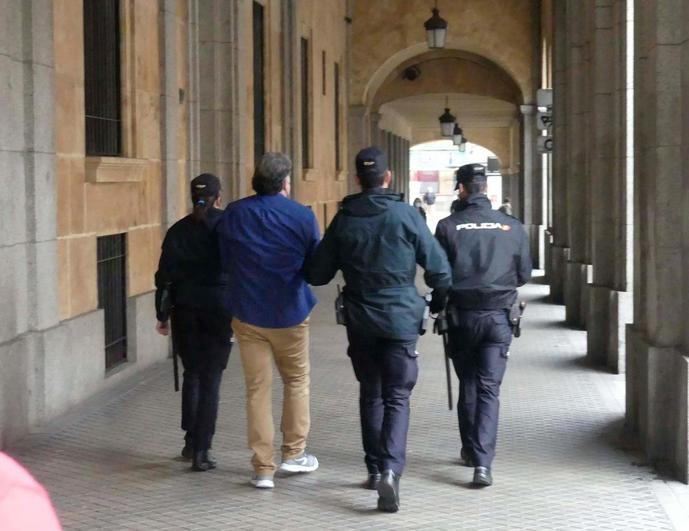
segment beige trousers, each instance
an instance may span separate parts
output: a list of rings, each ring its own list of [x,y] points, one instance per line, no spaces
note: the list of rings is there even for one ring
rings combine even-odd
[[[272,475],[276,468],[274,461],[274,428],[272,412],[272,369],[274,360],[283,382],[284,389],[281,428],[283,439],[281,450],[283,460],[291,459],[304,453],[310,426],[309,393],[310,381],[309,344],[309,331],[308,318],[302,323],[292,328],[263,328],[245,323],[235,318],[232,323],[235,336],[239,346],[246,384],[247,432],[249,448],[253,451],[252,464],[257,474]]]

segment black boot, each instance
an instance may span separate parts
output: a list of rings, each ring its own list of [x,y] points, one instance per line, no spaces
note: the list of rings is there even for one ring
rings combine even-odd
[[[473,485],[479,487],[484,487],[491,486],[493,481],[490,469],[486,467],[480,466],[476,466],[473,479]]]
[[[186,459],[193,459],[193,450],[190,433],[189,435],[188,431],[185,437],[185,444],[181,452],[181,456]]]
[[[377,490],[381,477],[381,473],[369,473],[366,481],[362,485],[364,489],[371,490]]]
[[[475,467],[474,461],[473,458],[472,453],[462,448],[460,454],[460,459],[462,466],[471,467]]]
[[[197,471],[207,471],[216,468],[217,463],[216,462],[211,455],[208,450],[194,452],[192,470]]]
[[[391,470],[385,470],[382,474],[377,490],[379,495],[378,504],[378,510],[385,512],[397,512],[399,509],[399,485],[400,477]]]

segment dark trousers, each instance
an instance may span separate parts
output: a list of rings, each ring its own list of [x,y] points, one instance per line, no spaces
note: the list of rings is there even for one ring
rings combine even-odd
[[[210,448],[216,425],[222,372],[226,368],[232,344],[231,340],[232,334],[230,317],[222,312],[204,310],[187,307],[175,307],[172,316],[173,349],[180,358],[184,367],[182,393],[182,419],[181,426],[186,432],[185,440],[196,451],[202,451]]]
[[[405,468],[406,445],[410,412],[409,403],[411,392],[416,382],[418,374],[417,356],[415,349],[417,339],[390,339],[370,336],[348,328],[349,347],[348,351],[356,377],[360,384],[360,416],[362,436],[366,465],[369,473],[376,473],[390,469],[400,476]]]
[[[460,435],[463,449],[473,458],[476,465],[490,468],[495,455],[499,415],[499,401],[500,387],[506,369],[507,355],[512,337],[512,331],[505,311],[458,311],[456,326],[451,327],[448,336],[450,350],[454,367],[460,381],[460,388],[457,409]]]

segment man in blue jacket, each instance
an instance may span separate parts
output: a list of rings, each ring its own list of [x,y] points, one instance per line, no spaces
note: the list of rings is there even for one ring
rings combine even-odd
[[[319,240],[319,230],[314,214],[306,207],[288,198],[292,165],[288,157],[280,153],[266,153],[259,162],[252,180],[256,195],[229,204],[218,227],[221,261],[229,276],[229,304],[233,318],[232,326],[239,345],[245,378],[249,449],[254,451],[252,484],[258,488],[273,488],[276,466],[273,460],[272,365],[274,360],[284,384],[281,430],[283,434],[281,470],[289,472],[312,472],[318,468],[318,459],[305,451],[310,425],[309,393],[310,379],[308,317],[316,301],[302,274],[305,261],[312,255]]]
[[[416,264],[425,269],[425,281],[431,287],[444,293],[451,281],[449,265],[445,254],[414,207],[402,202],[399,195],[387,189],[391,179],[385,154],[375,148],[365,148],[356,157],[357,180],[363,192],[345,198],[341,209],[331,223],[307,268],[306,278],[313,285],[326,285],[341,269],[346,283],[344,295],[349,345],[348,351],[360,389],[360,413],[363,444],[369,476],[365,487],[379,491],[378,510],[395,513],[399,508],[399,479],[404,470],[407,434],[409,422],[409,399],[418,375],[416,345],[426,304],[415,288]]]

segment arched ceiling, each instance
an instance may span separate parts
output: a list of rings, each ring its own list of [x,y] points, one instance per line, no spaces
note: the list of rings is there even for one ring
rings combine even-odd
[[[481,95],[516,104],[522,103],[520,89],[507,73],[489,61],[471,54],[442,50],[423,54],[402,63],[390,74],[377,91],[372,102],[372,109],[376,110],[382,105],[388,102],[417,95],[440,93],[455,93]],[[405,77],[405,70],[412,67],[418,72],[418,77],[412,80]]]
[[[521,100],[528,103],[533,96],[535,72],[534,68],[539,19],[539,2],[532,0],[441,0],[438,6],[442,15],[449,23],[446,47],[447,51],[460,51],[484,58],[496,65],[509,75],[521,92]],[[427,52],[423,22],[430,17],[431,0],[352,0],[352,39],[350,93],[350,102],[355,105],[370,105],[388,76],[403,63]]]

